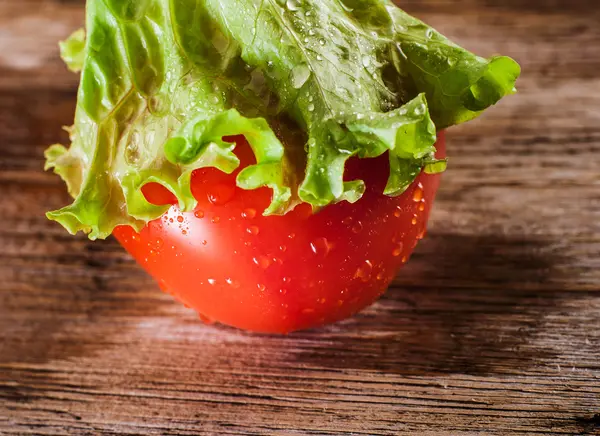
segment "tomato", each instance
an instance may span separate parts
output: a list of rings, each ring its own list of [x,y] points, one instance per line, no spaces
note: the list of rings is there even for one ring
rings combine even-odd
[[[393,199],[382,194],[389,171],[387,156],[374,159],[349,161],[346,172],[348,180],[363,179],[368,187],[362,199],[354,204],[343,202],[329,206],[314,214],[306,204],[285,215],[264,217],[261,213],[270,203],[271,192],[267,189],[245,191],[236,187],[234,174],[228,175],[212,168],[197,170],[192,177],[192,191],[199,203],[194,212],[183,213],[174,205],[161,218],[149,223],[139,234],[129,227],[118,227],[113,234],[141,265],[159,282],[160,286],[186,305],[197,310],[205,321],[216,321],[251,331],[283,333],[329,323],[349,317],[372,303],[381,296],[424,234],[429,213],[439,182],[439,176],[421,174],[405,194]],[[154,204],[175,204],[174,197],[160,185],[145,185],[143,194]],[[254,161],[245,139],[237,138],[236,152],[242,161],[241,169]],[[443,132],[437,144],[438,157],[445,154]]]

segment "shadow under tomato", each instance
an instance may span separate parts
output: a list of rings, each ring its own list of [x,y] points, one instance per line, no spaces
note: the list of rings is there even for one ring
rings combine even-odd
[[[350,320],[319,330],[291,335],[295,340],[318,338],[324,341],[308,351],[295,354],[298,361],[312,367],[355,370],[374,370],[409,375],[446,374],[515,374],[550,359],[555,355],[552,350],[536,346],[536,335],[543,330],[546,317],[561,311],[567,299],[578,298],[576,294],[544,289],[543,282],[559,282],[561,274],[553,267],[562,261],[547,242],[523,238],[514,239],[482,236],[435,235],[424,242],[409,265],[402,271],[394,286],[376,305]]]

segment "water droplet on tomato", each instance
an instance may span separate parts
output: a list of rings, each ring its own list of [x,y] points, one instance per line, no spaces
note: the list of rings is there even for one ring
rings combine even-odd
[[[220,223],[220,217],[216,216],[212,218],[211,221],[213,224],[217,224]]]
[[[292,233],[288,235],[289,240],[290,239],[294,239],[296,235],[294,234],[296,233]]]
[[[268,257],[264,256],[260,255],[262,256],[255,257],[253,258],[253,262],[258,266],[259,266],[264,269],[266,269],[271,265],[271,261]]]
[[[185,235],[183,236],[187,235],[188,231],[187,233],[187,230],[183,229],[185,230],[182,230],[182,235]]]
[[[408,257],[407,256],[403,256],[405,257],[402,257],[401,261],[403,262],[401,263],[406,263],[408,261]]]
[[[400,256],[403,250],[403,243],[401,242],[399,242],[392,252],[393,256],[397,257]]]
[[[266,290],[266,286],[263,284],[259,284],[261,283],[257,284],[257,289],[258,287],[259,291],[264,292]]]
[[[347,226],[351,225],[353,221],[353,217],[352,216],[348,216],[342,220],[342,224],[347,225]]]
[[[243,211],[241,215],[243,217],[241,218],[251,219],[255,217],[256,215],[256,210],[252,208],[248,208]]]
[[[256,226],[251,226],[246,229],[246,230],[249,234],[257,236],[260,232],[260,229]]]
[[[132,236],[132,240],[135,242],[139,242],[140,240],[141,239],[139,234],[135,233]]]
[[[281,245],[279,248],[279,249],[281,252],[285,252],[287,251],[287,247],[285,245]]]
[[[206,194],[208,201],[216,206],[221,206],[229,202],[233,197],[235,193],[235,187],[231,185],[221,184],[210,186],[210,190]]]
[[[327,298],[321,298],[317,300],[320,304],[325,304],[327,300],[325,299]]]
[[[168,287],[165,281],[163,280],[159,280],[158,284],[160,289],[164,292],[167,293],[171,293],[168,291]]]
[[[180,223],[183,223],[184,221],[184,217],[180,215],[180,216],[177,217],[177,221]]]
[[[207,280],[210,285],[214,285],[216,284],[216,280],[212,278],[211,278],[207,279]]]
[[[331,243],[324,237],[321,237],[314,240],[310,243],[310,247],[314,254],[322,257],[326,257],[329,253],[333,247]]]
[[[205,240],[204,240],[200,243],[205,246],[207,245],[207,241]]]
[[[423,198],[423,186],[420,182],[417,187],[415,189],[413,193],[413,201],[416,202],[421,202]]]
[[[288,284],[292,281],[291,278],[287,277],[285,277],[282,279],[284,283],[288,283]]]
[[[232,278],[227,278],[226,281],[226,283],[234,288],[238,288],[240,287],[240,283],[235,280],[231,279]]]
[[[357,270],[355,274],[355,278],[360,278],[362,281],[367,282],[370,278],[373,270],[373,266],[370,260],[366,260]]]
[[[337,303],[337,305],[341,307],[344,303],[344,301],[342,300],[338,300]]]
[[[279,291],[281,295],[285,295],[287,294],[287,290],[285,289],[280,289]]]
[[[352,226],[352,232],[356,234],[362,232],[363,228],[364,228],[362,222],[358,221]]]
[[[416,214],[413,217],[412,222],[411,220],[412,225],[416,225],[418,221],[418,218]]]
[[[218,184],[210,187],[210,189],[207,193],[207,197],[210,203],[216,205],[223,205],[227,203],[234,197],[235,191],[235,186],[228,184]]]
[[[427,231],[425,227],[419,234],[417,237],[418,240],[423,240],[426,235],[426,233]]]
[[[205,214],[202,210],[196,210],[194,214],[196,218],[200,219],[204,218]]]

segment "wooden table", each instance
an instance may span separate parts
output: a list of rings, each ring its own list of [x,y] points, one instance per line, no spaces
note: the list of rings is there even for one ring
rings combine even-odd
[[[72,237],[44,218],[44,212],[67,203],[67,193],[58,178],[41,170],[46,145],[66,139],[60,127],[72,122],[78,77],[67,72],[58,57],[56,42],[81,24],[83,14],[82,0],[0,0],[0,434],[327,435],[600,434],[600,46],[600,5],[594,0],[405,0],[404,7],[483,56],[498,51],[518,58],[524,70],[519,92],[478,120],[449,133],[451,165],[445,177],[428,236],[385,298],[361,315],[335,326],[281,337],[249,334],[226,328],[202,325],[195,314],[165,296],[113,240],[92,243],[82,236]]]

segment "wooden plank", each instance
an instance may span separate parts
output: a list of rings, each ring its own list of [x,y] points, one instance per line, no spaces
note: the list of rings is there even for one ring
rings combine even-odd
[[[354,319],[321,329],[281,337],[243,333],[232,329],[202,325],[195,314],[170,300],[112,240],[93,243],[80,236],[72,237],[43,217],[44,212],[64,205],[69,200],[59,179],[41,171],[45,146],[68,140],[60,126],[72,123],[77,81],[60,63],[55,43],[80,25],[83,16],[82,1],[3,0],[0,4],[0,411],[0,434],[342,435],[470,434],[600,434],[600,361],[600,105],[599,9],[594,0],[539,0],[535,1],[451,0],[405,1],[403,6],[469,48],[486,55],[499,51],[516,57],[524,67],[519,93],[478,120],[450,131],[451,167],[445,176],[427,238],[395,282],[395,287],[381,301]]]

